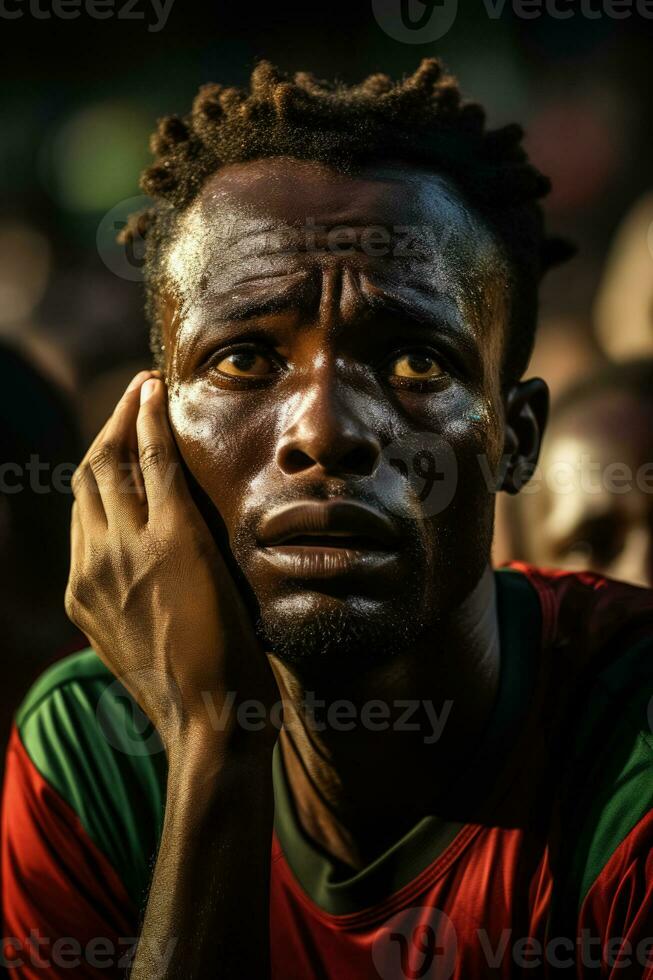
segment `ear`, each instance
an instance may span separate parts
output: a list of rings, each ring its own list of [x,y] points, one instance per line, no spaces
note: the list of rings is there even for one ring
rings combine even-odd
[[[499,489],[514,495],[518,493],[532,475],[536,467],[549,410],[549,392],[547,384],[540,378],[533,378],[526,381],[519,382],[510,388],[504,401],[505,421],[504,455],[509,458]]]

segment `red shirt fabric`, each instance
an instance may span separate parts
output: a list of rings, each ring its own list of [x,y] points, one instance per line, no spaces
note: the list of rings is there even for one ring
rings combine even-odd
[[[272,980],[414,980],[421,977],[458,980],[492,977],[653,978],[653,742],[650,725],[653,684],[653,598],[650,592],[592,575],[554,572],[516,563],[497,572],[502,658],[500,698],[477,757],[460,778],[471,816],[446,848],[432,857],[428,818],[359,875],[348,875],[306,837],[295,813],[278,754],[275,763],[275,832],[272,849],[270,909]],[[17,979],[122,977],[136,937],[160,834],[165,796],[165,763],[152,738],[140,725],[128,730],[128,751],[117,733],[127,697],[91,650],[52,668],[29,695],[18,716],[8,755],[2,819],[3,905],[6,964]]]

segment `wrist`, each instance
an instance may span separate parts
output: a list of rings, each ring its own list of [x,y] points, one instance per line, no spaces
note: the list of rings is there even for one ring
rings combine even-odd
[[[249,848],[262,837],[267,840],[272,830],[274,807],[274,795],[271,758],[226,756],[218,759],[193,753],[183,757],[179,754],[173,757],[169,770],[165,811],[165,826],[174,839],[184,839],[192,851],[213,839],[216,834],[247,840]]]
[[[272,773],[272,759],[274,743],[264,738],[255,739],[251,735],[246,738],[216,738],[213,732],[208,733],[201,729],[188,730],[169,740],[166,746],[168,761],[168,790],[182,790],[195,792],[202,786],[206,791],[223,786],[226,782],[256,780],[263,786]]]

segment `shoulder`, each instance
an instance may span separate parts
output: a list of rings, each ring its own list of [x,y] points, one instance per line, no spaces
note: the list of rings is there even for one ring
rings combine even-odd
[[[65,657],[48,668],[34,683],[25,697],[16,715],[16,724],[20,728],[27,723],[31,715],[38,711],[40,705],[56,696],[57,691],[72,686],[85,689],[90,692],[94,686],[100,685],[105,686],[110,683],[112,676],[110,672],[92,649],[88,648]]]
[[[542,613],[543,645],[574,645],[578,660],[589,661],[600,650],[617,644],[621,648],[643,642],[653,643],[653,590],[642,588],[591,572],[571,572],[534,566],[524,562],[512,562],[505,566],[505,570],[521,573],[529,582],[539,597]]]
[[[90,648],[64,658],[45,671],[32,686],[16,713],[16,727],[32,761],[54,778],[64,779],[66,775],[58,770],[64,755],[109,763],[119,771],[134,770],[146,775],[160,763],[163,747],[156,731],[125,688],[103,663],[94,651]]]
[[[157,845],[161,830],[165,798],[166,758],[158,734],[125,689],[90,648],[67,657],[48,669],[33,685],[16,714],[16,727],[21,745],[32,766],[49,785],[75,812],[89,836],[106,856],[123,880],[132,897],[138,902],[147,883],[149,863]]]
[[[546,729],[553,781],[557,787],[557,829],[551,841],[557,881],[558,907],[566,909],[567,916],[577,914],[587,896],[609,878],[616,889],[621,866],[625,876],[627,862],[646,862],[653,824],[653,592],[591,573],[567,573],[515,563],[509,567],[524,574],[539,596],[542,612],[543,646],[548,666]],[[643,853],[636,855],[632,848],[647,840]]]

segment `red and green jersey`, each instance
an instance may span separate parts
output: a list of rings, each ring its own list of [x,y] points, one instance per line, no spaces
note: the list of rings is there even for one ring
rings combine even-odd
[[[475,819],[462,823],[443,849],[437,818],[427,817],[363,871],[353,874],[329,859],[302,831],[286,782],[280,752],[275,755],[275,830],[272,848],[270,913],[273,980],[465,980],[554,976],[653,979],[653,594],[593,575],[547,572],[515,563],[495,572],[502,657],[498,697],[475,758],[461,776]],[[41,977],[122,978],[139,929],[162,826],[166,781],[166,757],[156,733],[91,649],[64,659],[39,679],[19,711],[8,755],[3,807],[2,859],[5,963],[19,980]]]

